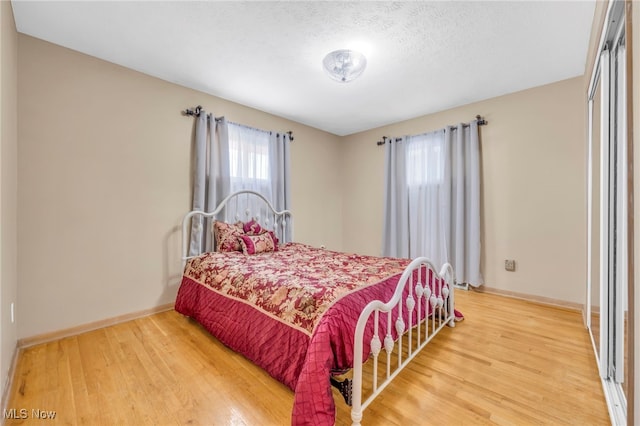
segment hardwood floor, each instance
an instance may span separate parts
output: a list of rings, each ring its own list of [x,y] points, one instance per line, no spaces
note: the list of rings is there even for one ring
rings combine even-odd
[[[294,394],[254,365],[225,347],[194,322],[172,310],[94,331],[25,349],[20,354],[5,417],[5,424],[90,425],[173,425],[288,425]],[[579,313],[496,295],[457,291],[457,307],[466,317],[454,328],[444,330],[364,413],[363,425],[478,425],[489,424],[512,425],[547,424],[606,425],[610,423],[590,341]],[[349,409],[336,392],[337,424],[350,424]],[[55,419],[37,419],[38,410],[45,415],[55,412]]]

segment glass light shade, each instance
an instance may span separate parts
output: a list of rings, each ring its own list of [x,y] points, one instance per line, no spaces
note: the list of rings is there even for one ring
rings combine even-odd
[[[323,64],[324,68],[328,75],[333,79],[340,82],[348,82],[353,80],[362,74],[365,70],[367,61],[363,54],[352,50],[344,49],[331,52],[324,57]]]

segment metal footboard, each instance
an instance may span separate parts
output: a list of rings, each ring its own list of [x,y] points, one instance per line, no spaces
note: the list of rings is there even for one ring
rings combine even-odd
[[[353,382],[349,384],[352,425],[361,425],[364,410],[431,340],[446,324],[453,328],[455,324],[454,305],[453,271],[451,265],[447,263],[441,269],[439,274],[427,258],[415,258],[402,274],[392,298],[386,302],[378,300],[370,302],[364,309],[359,318],[354,335],[354,357]],[[373,336],[370,342],[370,358],[373,368],[370,386],[372,390],[363,401],[363,356],[365,329],[373,315]],[[381,341],[380,328],[386,329],[386,334]],[[379,358],[385,371],[378,371]],[[386,322],[386,327],[381,327],[382,321]]]

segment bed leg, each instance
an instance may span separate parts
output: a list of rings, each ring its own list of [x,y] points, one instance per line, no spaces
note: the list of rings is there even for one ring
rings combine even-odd
[[[455,327],[455,321],[453,318],[449,320],[447,325],[452,328]]]
[[[351,412],[352,424],[352,426],[361,426],[362,415],[362,411],[356,412],[353,409]]]

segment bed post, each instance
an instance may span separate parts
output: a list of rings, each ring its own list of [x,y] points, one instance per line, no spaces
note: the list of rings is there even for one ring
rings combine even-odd
[[[448,293],[443,296],[448,297],[448,307],[447,312],[450,318],[447,324],[450,327],[455,327],[455,318],[454,287],[454,281],[455,279],[452,266],[448,263],[445,263],[442,267],[440,271],[440,276],[445,278],[445,283],[447,283]]]
[[[369,303],[362,312],[359,318],[354,335],[354,362],[353,377],[351,415],[352,422],[352,426],[360,426],[363,415],[361,401],[362,403],[362,381],[363,345],[364,329],[367,321],[373,309],[370,308],[371,303]]]

